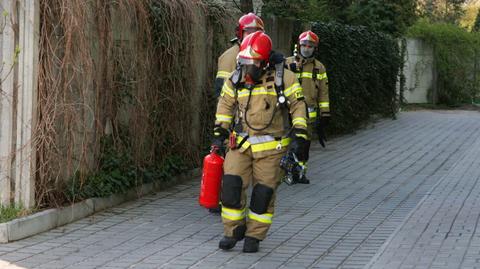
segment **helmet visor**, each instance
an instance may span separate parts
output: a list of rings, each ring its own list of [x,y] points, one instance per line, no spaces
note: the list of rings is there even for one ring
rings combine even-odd
[[[261,65],[261,60],[255,59],[247,59],[242,57],[238,57],[237,60],[237,61],[239,64],[240,65],[254,65],[258,67]]]
[[[246,27],[248,28],[244,28],[244,36],[248,35],[257,31],[262,31],[264,30],[258,27]]]
[[[312,41],[306,40],[302,40],[298,43],[300,43],[300,45],[310,47],[316,47],[316,43]]]

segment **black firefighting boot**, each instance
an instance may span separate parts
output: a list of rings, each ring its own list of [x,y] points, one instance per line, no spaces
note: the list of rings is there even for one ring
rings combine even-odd
[[[237,242],[243,240],[245,236],[246,227],[245,225],[241,225],[236,228],[233,232],[233,237],[225,236],[220,240],[219,244],[219,248],[223,250],[227,250],[231,249],[235,246]]]
[[[304,174],[300,179],[298,179],[296,183],[301,184],[310,184],[310,182]]]
[[[234,248],[238,240],[236,238],[232,237],[225,236],[220,240],[219,244],[219,248],[223,250],[228,250]]]
[[[248,253],[253,253],[258,252],[259,248],[259,242],[261,241],[255,238],[246,236],[245,239],[243,248],[243,252]]]

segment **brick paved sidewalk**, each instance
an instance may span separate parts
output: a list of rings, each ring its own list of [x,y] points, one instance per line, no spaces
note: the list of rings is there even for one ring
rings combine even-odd
[[[459,160],[449,173],[442,178],[391,237],[372,261],[367,268],[442,268],[446,269],[459,268],[480,268],[480,229],[478,225],[480,217],[480,140],[477,141]]]
[[[219,216],[212,215],[197,205],[199,179],[193,179],[189,183],[131,202],[60,228],[21,241],[0,245],[0,268],[216,268],[364,268],[379,250],[388,253],[389,248],[380,248],[398,227],[405,227],[404,220],[429,191],[443,183],[446,176],[453,175],[460,178],[469,169],[458,162],[480,146],[480,113],[460,111],[446,112],[403,112],[396,121],[386,120],[377,123],[375,127],[330,141],[326,150],[314,146],[309,174],[311,185],[280,186],[278,208],[268,238],[262,242],[260,252],[255,254],[245,254],[241,252],[242,242],[232,251],[226,252],[218,250],[218,242],[221,237],[222,227]],[[477,219],[467,215],[476,213],[472,207],[457,217],[465,216],[468,220],[464,229],[474,229]],[[477,192],[472,182],[460,193],[464,195],[472,190],[470,199],[464,203],[469,205]],[[458,238],[460,222],[453,225]],[[436,217],[431,220],[441,222],[446,218]],[[463,260],[467,261],[473,254],[466,254]],[[384,261],[377,256],[378,262]],[[437,256],[442,258],[442,251]]]

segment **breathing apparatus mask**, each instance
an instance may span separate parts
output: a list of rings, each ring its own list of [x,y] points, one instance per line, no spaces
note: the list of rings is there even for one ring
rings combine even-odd
[[[248,59],[239,58],[238,62],[240,66],[241,70],[241,73],[244,74],[245,80],[245,84],[249,84],[254,85],[259,83],[261,78],[265,73],[265,69],[264,67],[265,65],[263,61]]]
[[[301,56],[307,59],[313,57],[316,47],[315,48],[315,43],[314,43],[310,41],[305,41],[300,43],[300,52]]]

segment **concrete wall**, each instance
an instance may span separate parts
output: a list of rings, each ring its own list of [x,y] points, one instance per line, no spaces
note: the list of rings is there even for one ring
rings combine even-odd
[[[265,28],[265,32],[271,37],[273,45],[273,49],[282,53],[287,57],[293,54],[291,49],[292,43],[292,37],[294,29],[294,25],[293,21],[288,19],[280,18],[272,17],[274,18],[264,18]]]
[[[404,74],[406,79],[405,84],[405,88],[403,94],[404,101],[407,103],[428,103],[432,101],[429,94],[434,88],[435,82],[434,59],[432,47],[420,39],[407,39],[407,48],[405,57]]]
[[[201,143],[199,134],[201,133],[201,115],[202,99],[201,99],[203,91],[207,91],[212,89],[206,89],[206,85],[210,85],[207,80],[212,80],[214,79],[208,76],[211,75],[209,71],[215,65],[213,61],[217,61],[212,56],[212,51],[210,51],[212,44],[205,42],[201,42],[204,40],[209,40],[207,30],[208,29],[206,16],[202,12],[201,10],[196,10],[196,23],[193,30],[194,35],[194,39],[198,41],[194,47],[194,57],[192,57],[192,66],[197,66],[195,77],[193,81],[195,85],[194,89],[197,89],[191,97],[191,103],[193,119],[192,126],[191,140],[194,145],[199,146]]]

